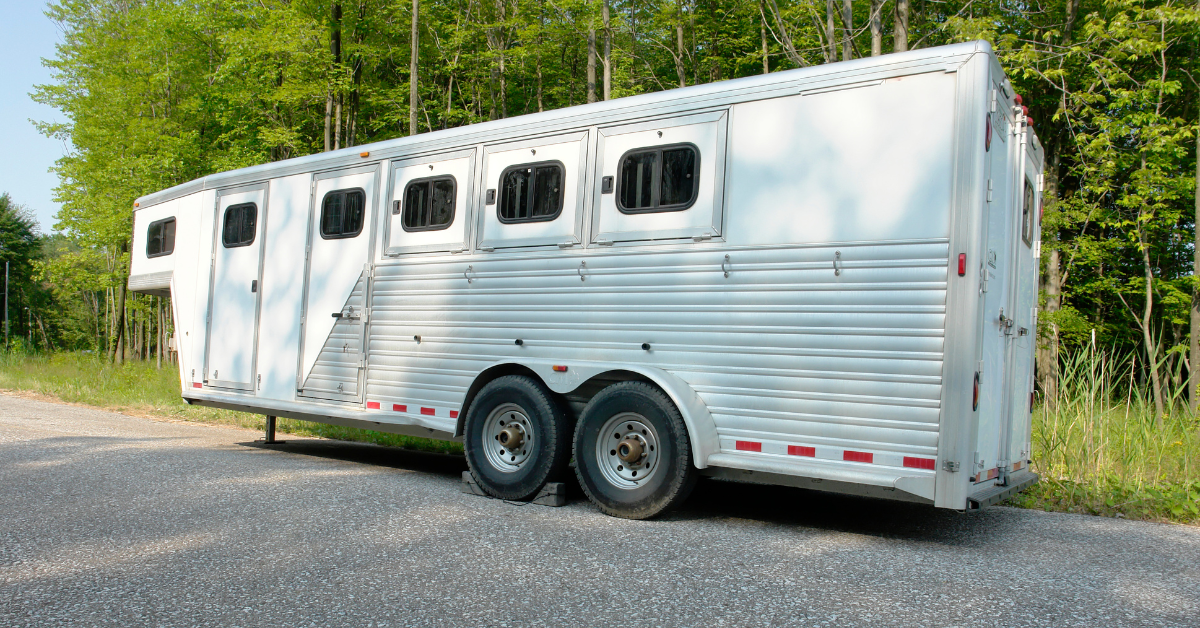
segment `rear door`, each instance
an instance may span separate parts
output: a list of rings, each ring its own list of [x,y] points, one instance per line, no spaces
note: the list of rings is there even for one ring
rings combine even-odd
[[[1014,319],[1015,314],[1014,283],[1018,239],[1018,199],[1014,194],[1017,158],[1020,153],[1019,138],[1014,136],[1012,116],[1008,106],[999,105],[989,115],[988,172],[985,212],[986,235],[982,266],[984,304],[981,325],[981,353],[977,441],[970,475],[975,483],[989,482],[999,476],[998,461],[1003,457],[1001,452],[1010,413],[1011,397],[1009,390],[1013,374],[1010,370],[1011,339],[1016,330]],[[1000,96],[1003,86],[993,84],[993,102],[1008,100]]]
[[[368,313],[368,295],[371,272],[369,264],[378,182],[379,165],[319,174],[314,179],[309,228],[302,337],[298,388],[300,396],[348,402],[359,402],[364,361],[364,336]]]
[[[211,274],[204,379],[207,386],[252,393],[255,388],[257,329],[260,300],[261,259],[264,241],[262,236],[266,215],[267,184],[217,191],[214,243],[211,261]]]

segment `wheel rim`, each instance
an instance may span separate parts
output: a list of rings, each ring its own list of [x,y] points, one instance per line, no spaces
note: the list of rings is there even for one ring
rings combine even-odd
[[[525,411],[516,404],[506,403],[495,408],[489,415],[484,424],[483,445],[486,459],[498,471],[509,473],[518,471],[528,462],[536,445],[532,423]]]
[[[610,418],[600,430],[595,453],[597,462],[602,475],[613,486],[623,489],[633,489],[643,485],[656,475],[659,465],[659,438],[655,429],[645,417],[636,413],[621,413]]]

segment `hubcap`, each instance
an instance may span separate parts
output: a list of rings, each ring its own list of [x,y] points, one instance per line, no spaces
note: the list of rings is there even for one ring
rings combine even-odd
[[[532,424],[528,416],[521,407],[511,403],[500,405],[492,411],[484,422],[483,447],[487,461],[497,470],[507,473],[515,472],[522,468],[530,458],[535,445]]]
[[[632,489],[641,485],[654,476],[659,466],[659,437],[650,422],[641,415],[634,413],[620,413],[606,421],[597,439],[596,458],[601,473],[611,485],[624,489]]]

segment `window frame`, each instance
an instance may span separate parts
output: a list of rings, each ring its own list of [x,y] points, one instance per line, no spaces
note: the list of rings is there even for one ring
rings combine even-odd
[[[699,197],[700,177],[702,153],[698,146],[690,141],[677,143],[633,148],[623,153],[618,160],[613,193],[615,206],[619,212],[629,215],[685,211],[695,205]],[[653,205],[654,200],[661,199],[661,183],[663,164],[662,154],[666,151],[678,148],[689,148],[695,153],[690,200],[686,203],[679,203],[668,205]],[[623,164],[631,154],[655,152],[658,156],[651,181],[652,205],[647,208],[628,208],[623,205],[621,192],[624,181]]]
[[[1022,232],[1021,237],[1026,246],[1032,248],[1033,243],[1038,211],[1041,200],[1035,185],[1028,177],[1024,177],[1024,182],[1022,202]]]
[[[539,222],[552,222],[562,215],[565,202],[565,194],[567,170],[565,164],[560,160],[546,160],[544,161],[518,164],[507,167],[501,171],[498,182],[496,206],[496,215],[499,222],[506,225],[511,224],[521,224]],[[514,170],[529,168],[534,172],[531,176],[531,187],[537,188],[532,184],[536,179],[536,169],[549,165],[557,166],[559,172],[560,180],[557,211],[551,215],[527,218],[506,219],[501,212],[504,196],[504,181],[508,174]]]
[[[170,217],[157,220],[150,223],[147,227],[146,257],[149,259],[171,255],[174,251],[176,230],[172,230],[172,235],[169,249],[161,250],[156,253],[150,253],[150,245],[153,240],[150,235],[151,231],[158,226],[164,226],[168,223],[172,223],[177,225],[176,216],[170,216]],[[160,239],[165,241],[160,232]]]
[[[452,174],[440,174],[432,176],[409,180],[405,185],[400,196],[402,205],[400,209],[400,226],[405,232],[412,233],[439,231],[449,229],[454,223],[457,213],[457,197],[458,193],[457,180]],[[449,180],[453,186],[451,197],[453,203],[448,221],[442,225],[409,228],[405,223],[404,219],[408,194],[413,185],[420,184],[427,184],[431,185],[438,180]],[[432,193],[429,198],[432,204]]]
[[[222,213],[221,232],[221,243],[224,248],[238,248],[252,245],[256,241],[259,223],[258,218],[258,203],[252,202],[234,203],[226,206]],[[240,209],[248,206],[254,208],[254,229],[249,240],[243,241],[239,240],[232,243],[227,242],[225,238],[226,229],[231,211],[236,208]]]
[[[346,239],[355,238],[361,234],[367,221],[367,198],[365,190],[359,186],[354,188],[344,188],[332,190],[324,194],[322,198],[320,207],[321,214],[318,221],[318,233],[321,238],[325,240]],[[327,235],[324,230],[324,221],[325,203],[333,194],[344,194],[347,196],[356,192],[361,194],[363,206],[361,219],[357,229],[354,233],[344,232],[333,235]],[[343,227],[345,220],[345,215],[343,212]]]

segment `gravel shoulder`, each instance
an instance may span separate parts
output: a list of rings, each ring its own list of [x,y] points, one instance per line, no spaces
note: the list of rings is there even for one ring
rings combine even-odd
[[[963,514],[898,503],[822,494],[796,489],[703,482],[683,509],[666,520],[641,522],[605,517],[579,495],[564,508],[519,505],[460,493],[462,458],[294,436],[274,449],[254,445],[257,433],[239,429],[160,421],[0,394],[0,624],[7,626],[525,626],[529,625],[700,626],[1014,626],[1200,626],[1200,528],[1005,508]]]

